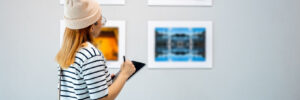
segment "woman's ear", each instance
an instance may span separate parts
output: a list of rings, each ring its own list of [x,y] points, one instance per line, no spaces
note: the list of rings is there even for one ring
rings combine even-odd
[[[94,25],[91,25],[89,32],[92,33],[94,32]]]

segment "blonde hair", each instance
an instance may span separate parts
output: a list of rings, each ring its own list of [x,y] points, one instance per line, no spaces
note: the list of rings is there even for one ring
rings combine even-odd
[[[75,59],[76,52],[82,47],[86,46],[85,45],[84,43],[88,41],[91,42],[92,40],[92,33],[91,35],[90,30],[91,26],[89,26],[89,27],[81,29],[72,29],[66,28],[64,34],[63,43],[59,51],[56,56],[56,60],[58,64],[59,64],[61,68],[65,69],[69,68],[70,65],[74,63]]]

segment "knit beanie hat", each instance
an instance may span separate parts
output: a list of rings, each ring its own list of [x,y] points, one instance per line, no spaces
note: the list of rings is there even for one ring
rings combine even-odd
[[[65,26],[71,29],[80,29],[85,28],[91,25],[97,21],[101,16],[101,9],[97,1],[93,0],[65,0],[64,13]]]

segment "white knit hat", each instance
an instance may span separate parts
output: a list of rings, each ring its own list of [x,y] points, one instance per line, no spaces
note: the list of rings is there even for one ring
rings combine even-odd
[[[80,29],[85,28],[91,25],[97,21],[101,16],[101,9],[97,1],[93,0],[65,0],[64,13],[64,18],[66,27],[70,28],[71,29]]]

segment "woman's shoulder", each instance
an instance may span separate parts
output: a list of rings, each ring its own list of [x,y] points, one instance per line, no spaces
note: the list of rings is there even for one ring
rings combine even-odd
[[[89,42],[85,42],[82,47],[78,50],[76,54],[76,58],[80,58],[83,62],[84,61],[88,59],[92,58],[96,56],[102,56],[101,59],[102,57],[103,59],[103,55],[102,55],[101,51],[98,50],[93,44]]]

